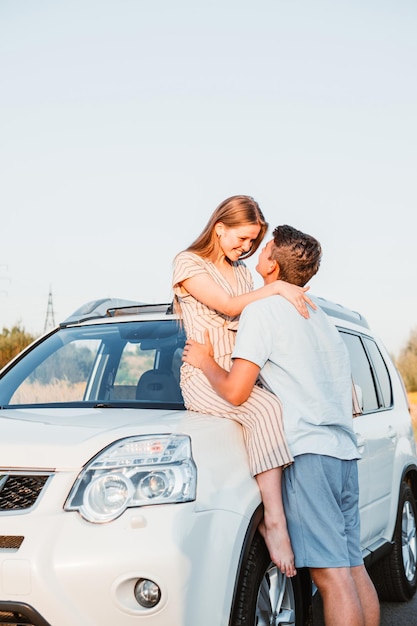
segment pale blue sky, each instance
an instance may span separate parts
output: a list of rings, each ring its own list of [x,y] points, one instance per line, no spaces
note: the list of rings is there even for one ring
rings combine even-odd
[[[50,287],[57,323],[87,300],[110,296],[156,302],[171,300],[171,262],[175,253],[189,244],[202,229],[217,204],[230,195],[247,194],[256,197],[272,227],[286,222],[317,237],[325,249],[321,270],[311,283],[311,291],[362,312],[392,352],[397,353],[417,325],[416,267],[417,207],[417,3],[413,0],[211,0],[207,2],[187,0],[0,0],[0,203],[3,226],[0,253],[0,329],[18,322],[35,335],[43,331]]]

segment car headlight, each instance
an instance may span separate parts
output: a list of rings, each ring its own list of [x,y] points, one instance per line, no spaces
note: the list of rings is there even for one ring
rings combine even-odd
[[[119,517],[128,507],[185,502],[195,500],[196,488],[196,469],[191,452],[191,442],[188,436],[171,434],[133,437],[116,442],[101,452],[88,463],[78,477],[72,488],[64,507],[68,511],[77,510],[87,521],[95,523],[111,521]]]

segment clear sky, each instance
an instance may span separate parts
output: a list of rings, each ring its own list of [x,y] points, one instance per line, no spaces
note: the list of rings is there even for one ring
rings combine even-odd
[[[0,203],[2,230],[0,253],[0,329],[19,323],[32,334],[43,333],[50,289],[56,323],[87,301],[109,296],[152,302],[171,300],[171,258],[198,236],[216,205],[234,193],[254,196],[272,227],[284,222],[318,237],[324,249],[322,267],[311,283],[312,292],[362,312],[393,354],[397,354],[417,326],[417,1],[409,0],[146,0],[0,0]]]

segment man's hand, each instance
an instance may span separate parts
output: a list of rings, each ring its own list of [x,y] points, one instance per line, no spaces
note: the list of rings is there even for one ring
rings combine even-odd
[[[205,342],[202,344],[191,339],[187,339],[183,352],[182,361],[200,369],[202,369],[204,361],[213,359],[214,354],[208,331],[205,330],[204,338]]]
[[[220,396],[232,404],[238,406],[247,400],[256,382],[260,369],[258,365],[249,361],[237,358],[233,362],[230,372],[222,368],[214,359],[213,350],[208,331],[205,331],[204,344],[199,343],[191,339],[187,340],[183,352],[182,361],[202,370],[213,388]]]

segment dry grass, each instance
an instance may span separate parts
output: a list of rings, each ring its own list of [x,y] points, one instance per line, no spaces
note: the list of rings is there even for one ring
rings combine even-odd
[[[408,396],[410,404],[411,417],[413,425],[414,433],[414,434],[417,441],[417,392],[411,392],[413,393],[408,393]]]
[[[77,401],[82,401],[86,385],[86,382],[76,383],[72,383],[62,380],[56,380],[44,386],[38,382],[32,383],[25,383],[19,387],[17,391],[11,399],[11,403],[21,404],[30,403],[66,402]]]
[[[411,392],[407,394],[409,395],[408,396],[410,404],[412,404],[417,405],[417,392]]]

